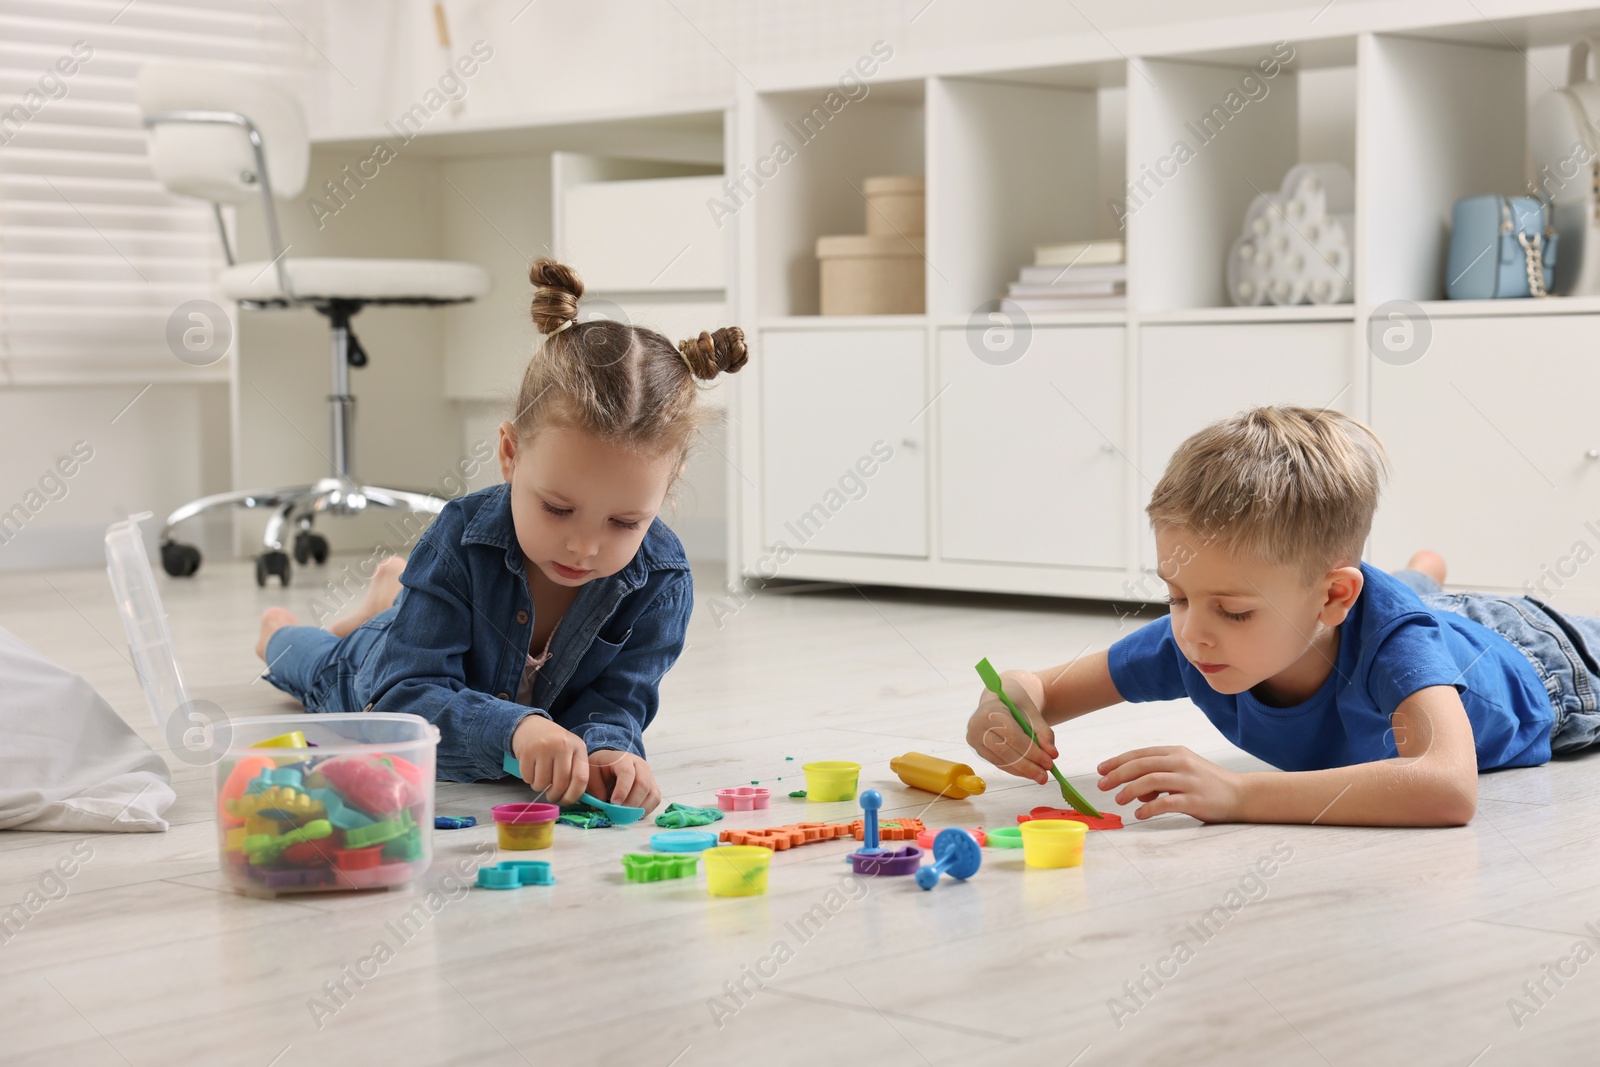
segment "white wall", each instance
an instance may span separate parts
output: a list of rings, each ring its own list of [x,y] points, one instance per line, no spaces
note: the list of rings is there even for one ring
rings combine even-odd
[[[732,96],[736,85],[757,68],[838,61],[842,69],[878,38],[891,42],[897,63],[907,67],[967,48],[1030,44],[1044,39],[1144,26],[1284,10],[1279,0],[1207,0],[1201,11],[1191,0],[1013,0],[1004,4],[963,0],[765,0],[759,4],[736,0],[585,0],[584,4],[521,0],[444,0],[453,46],[443,50],[437,42],[432,0],[328,0],[320,66],[325,88],[316,117],[320,130],[358,130],[376,127],[411,105],[454,56],[481,38],[497,51],[463,104],[465,113],[476,119],[648,107]],[[1322,4],[1307,3],[1307,23]]]
[[[141,384],[87,387],[0,388],[0,416],[4,445],[0,450],[0,570],[79,565],[104,565],[103,540],[106,526],[139,511],[155,511],[158,517],[142,525],[151,544],[165,514],[196,495],[227,489],[229,453],[226,385],[154,385],[141,394]],[[196,530],[191,540],[207,553],[229,550],[229,526],[224,522]]]

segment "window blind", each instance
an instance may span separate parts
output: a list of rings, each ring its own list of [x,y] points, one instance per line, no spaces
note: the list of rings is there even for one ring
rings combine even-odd
[[[303,85],[314,55],[316,8],[305,0],[0,0],[0,385],[227,379],[232,357],[200,369],[179,361],[167,344],[167,322],[174,309],[189,300],[210,299],[227,309],[212,284],[224,261],[210,204],[169,195],[153,177],[135,96],[135,77],[143,62],[178,57],[266,71]]]

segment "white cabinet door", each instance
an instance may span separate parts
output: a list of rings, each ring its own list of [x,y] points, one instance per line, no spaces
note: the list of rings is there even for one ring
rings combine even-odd
[[[792,549],[920,557],[927,556],[925,332],[919,329],[811,330],[764,330],[760,350],[751,357],[761,361],[762,506],[764,543],[771,548],[783,543]]]
[[[1596,417],[1596,397],[1600,395],[1600,366],[1594,359],[1600,316],[1524,316],[1433,320],[1431,346],[1418,362],[1401,366],[1371,361],[1372,422],[1390,454],[1393,476],[1379,509],[1372,541],[1373,564],[1392,570],[1402,566],[1413,551],[1426,547],[1439,551],[1449,564],[1451,585],[1510,589],[1542,599],[1584,594],[1576,606],[1591,611],[1594,592],[1600,591],[1600,421]]]
[[[980,359],[968,344],[968,329],[939,331],[940,398],[938,402],[941,558],[979,561],[1116,568],[1126,566],[1125,486],[1130,472],[1123,415],[1125,331],[1121,326],[1035,327],[1025,354],[1014,362],[998,365]]]
[[[1141,526],[1140,568],[1153,572],[1157,561],[1154,539],[1142,512],[1173,453],[1186,438],[1211,423],[1245,409],[1266,404],[1288,404],[1350,412],[1355,403],[1352,382],[1354,326],[1349,322],[1148,325],[1141,328],[1141,393],[1138,473]]]

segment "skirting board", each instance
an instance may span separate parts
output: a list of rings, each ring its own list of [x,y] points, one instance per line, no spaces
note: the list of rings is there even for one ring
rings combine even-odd
[[[0,572],[82,567],[101,567],[105,566],[104,541],[106,526],[90,524],[29,525],[7,540],[0,532]],[[198,546],[204,559],[236,559],[233,514],[211,518],[190,520],[178,530],[179,540]],[[726,561],[725,526],[720,517],[686,519],[672,523],[691,561]],[[162,520],[154,516],[140,525],[153,562],[159,573],[159,557],[155,554]],[[251,540],[252,552],[259,551],[259,541]]]
[[[0,571],[16,571],[82,567],[106,567],[104,536],[109,524],[53,524],[33,522],[5,540],[7,531],[0,531]],[[180,539],[200,548],[203,558],[223,559],[232,557],[233,515],[219,515],[214,518],[194,519],[180,529]],[[160,566],[156,548],[164,516],[153,516],[141,523],[141,530],[158,574]]]

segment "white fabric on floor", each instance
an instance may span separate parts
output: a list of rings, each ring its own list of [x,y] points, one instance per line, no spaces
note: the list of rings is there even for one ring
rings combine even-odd
[[[161,814],[176,800],[166,764],[83,678],[60,667],[4,629],[0,627],[0,829],[81,832],[128,831],[164,831],[169,827]]]

